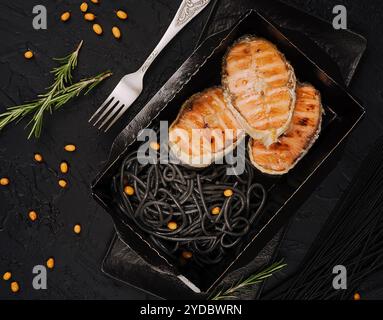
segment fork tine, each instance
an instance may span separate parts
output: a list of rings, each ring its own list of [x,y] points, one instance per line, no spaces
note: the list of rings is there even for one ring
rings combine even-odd
[[[94,122],[93,126],[96,126],[108,113],[114,109],[119,105],[119,101],[114,100],[114,101],[111,102],[108,107],[107,106],[101,115],[100,115],[96,121],[97,122]]]
[[[121,110],[122,107],[123,109],[125,105],[121,103],[119,105],[114,108],[112,112],[110,112],[110,113],[98,128],[100,131],[109,121],[117,112]]]
[[[92,116],[89,120],[88,122],[90,123],[101,111],[106,105],[110,104],[114,100],[114,96],[111,94],[97,110]]]
[[[117,115],[111,122],[107,128],[106,128],[104,132],[106,133],[114,124],[114,123],[118,121],[125,112],[129,107],[130,106],[123,106],[120,111]]]

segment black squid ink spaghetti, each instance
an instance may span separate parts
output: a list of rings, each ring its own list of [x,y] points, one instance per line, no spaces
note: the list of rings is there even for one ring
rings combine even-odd
[[[119,174],[114,177],[113,188],[118,195],[118,205],[122,212],[140,228],[160,250],[173,257],[180,257],[183,261],[193,259],[198,265],[209,265],[219,263],[229,249],[237,247],[243,236],[247,234],[251,226],[262,210],[266,201],[266,191],[262,185],[254,182],[254,176],[255,170],[247,159],[244,173],[240,175],[226,175],[229,164],[213,165],[204,169],[196,170],[180,165],[170,163],[166,164],[159,163],[143,165],[139,160],[136,151],[127,155],[121,166]]]

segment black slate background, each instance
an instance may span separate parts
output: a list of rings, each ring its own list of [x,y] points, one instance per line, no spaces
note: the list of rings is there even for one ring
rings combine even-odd
[[[49,71],[55,64],[50,58],[63,56],[72,51],[82,38],[85,42],[76,76],[76,80],[109,69],[115,74],[88,97],[81,97],[52,116],[46,116],[43,137],[39,140],[26,140],[27,132],[23,130],[26,122],[10,126],[0,134],[0,176],[10,176],[12,186],[0,190],[0,273],[9,269],[21,286],[21,292],[16,295],[10,293],[8,283],[0,281],[0,298],[7,299],[17,298],[36,299],[40,298],[105,299],[140,299],[148,297],[139,291],[124,285],[101,274],[100,264],[113,234],[113,226],[109,216],[91,199],[89,184],[106,160],[111,143],[129,119],[169,77],[192,51],[208,12],[204,12],[183,31],[158,59],[146,78],[145,91],[128,115],[106,135],[98,132],[87,124],[87,120],[124,74],[136,70],[158,41],[178,7],[179,1],[155,0],[103,1],[100,6],[91,6],[107,31],[115,22],[122,27],[123,39],[117,43],[108,32],[99,38],[91,30],[91,26],[82,19],[78,9],[79,1],[17,0],[12,1],[0,0],[0,112],[9,106],[31,99],[51,83]],[[340,163],[297,214],[290,228],[288,240],[283,242],[280,255],[286,257],[290,273],[297,264],[307,248],[300,239],[314,237],[341,193],[345,189],[361,160],[375,139],[381,134],[383,114],[380,106],[383,100],[382,71],[383,40],[380,35],[383,7],[380,0],[360,1],[290,0],[285,2],[328,20],[332,19],[332,7],[337,4],[345,4],[348,9],[349,27],[365,36],[369,42],[369,47],[350,89],[363,102],[367,110],[367,117],[350,138]],[[31,285],[33,265],[44,263],[49,256],[55,256],[56,268],[48,274],[48,291],[34,291]],[[35,31],[32,27],[32,6],[43,3],[48,9],[48,31]],[[68,190],[62,191],[57,187],[58,165],[63,158],[71,164]],[[125,8],[131,17],[122,24],[113,17],[113,10],[119,7]],[[61,23],[57,17],[65,10],[72,10],[72,20],[65,24]],[[69,155],[62,150],[65,143],[76,143],[79,152]],[[31,224],[26,217],[30,209],[39,211],[40,220]],[[33,153],[37,151],[42,153],[46,161],[43,166],[33,162]],[[36,58],[27,62],[22,54],[28,47],[35,51]],[[81,223],[84,232],[79,236],[73,235],[72,228],[75,223]],[[306,227],[305,218],[317,216],[317,223]]]

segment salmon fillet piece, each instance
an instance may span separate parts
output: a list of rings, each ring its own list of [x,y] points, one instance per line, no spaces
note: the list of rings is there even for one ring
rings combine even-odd
[[[273,144],[268,148],[259,141],[250,138],[248,148],[250,159],[254,166],[264,173],[279,175],[284,174],[291,170],[307,152],[315,142],[321,130],[322,108],[320,93],[311,85],[307,84],[297,85],[296,94],[297,98],[290,128],[284,135],[279,138],[279,141]]]
[[[294,109],[296,97],[295,93],[296,81],[294,70],[276,46],[264,39],[251,36],[247,36],[237,41],[228,51],[223,61],[223,84],[225,92],[225,97],[229,106],[242,126],[251,137],[261,141],[267,146],[277,141],[278,137],[288,129]]]
[[[241,128],[237,120],[231,111],[227,106],[224,97],[222,87],[213,87],[194,95],[182,106],[177,118],[170,127],[169,132],[169,143],[171,152],[183,163],[195,167],[205,167],[217,160],[223,158],[225,154],[234,149],[238,141],[244,138],[246,134]]]

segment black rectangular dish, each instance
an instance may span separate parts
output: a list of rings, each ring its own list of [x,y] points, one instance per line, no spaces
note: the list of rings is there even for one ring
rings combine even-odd
[[[296,210],[321,179],[332,155],[364,114],[363,108],[338,84],[306,56],[294,43],[289,41],[280,30],[255,11],[250,11],[231,29],[213,36],[204,42],[132,121],[116,140],[109,162],[92,186],[94,196],[111,215],[115,222],[117,231],[121,239],[144,259],[159,269],[176,275],[195,292],[211,292],[226,273],[238,269],[253,259],[256,255]],[[223,262],[218,265],[206,267],[202,270],[196,267],[180,268],[170,258],[166,257],[147,240],[144,234],[123,215],[113,200],[115,196],[110,187],[112,178],[118,170],[124,157],[135,147],[136,138],[140,130],[155,124],[159,120],[173,121],[182,103],[195,93],[214,85],[220,84],[222,59],[227,49],[237,39],[246,34],[257,35],[273,42],[286,57],[294,67],[298,79],[312,84],[321,92],[325,113],[321,135],[306,157],[291,171],[285,176],[273,177],[259,173],[256,179],[268,189],[268,200],[261,217],[253,225],[249,234],[243,238],[240,250],[234,251],[226,256]]]

